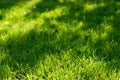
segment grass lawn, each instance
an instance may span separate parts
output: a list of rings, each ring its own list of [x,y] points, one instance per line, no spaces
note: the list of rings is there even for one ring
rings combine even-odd
[[[117,0],[0,0],[0,80],[120,80],[120,2]]]

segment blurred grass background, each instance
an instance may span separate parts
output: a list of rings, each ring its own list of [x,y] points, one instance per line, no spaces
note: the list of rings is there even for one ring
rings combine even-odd
[[[7,0],[0,0],[0,80],[14,80],[18,79],[31,80],[51,80],[49,79],[79,80],[119,80],[120,78],[120,32],[119,21],[120,23],[120,2],[116,0],[58,0],[11,0],[13,1]]]

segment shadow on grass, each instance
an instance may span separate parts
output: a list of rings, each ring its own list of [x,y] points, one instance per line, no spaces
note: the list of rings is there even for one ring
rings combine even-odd
[[[18,3],[24,1],[22,0],[0,0],[0,9],[8,9]],[[23,0],[25,1],[27,0]]]
[[[4,65],[4,62],[7,61],[7,63],[11,68],[13,72],[16,71],[14,72],[19,73],[16,76],[16,78],[21,78],[21,76],[19,74],[26,75],[26,73],[30,71],[37,63],[39,61],[44,60],[45,54],[46,53],[48,54],[53,52],[52,41],[49,34],[47,33],[49,32],[37,32],[39,31],[32,29],[34,30],[31,30],[25,34],[21,35],[21,34],[16,35],[8,38],[7,42],[4,44],[3,45],[5,46],[3,46],[8,54],[8,57],[1,62],[1,65]],[[16,72],[18,69],[19,71],[20,72]],[[25,70],[22,70],[23,69]]]

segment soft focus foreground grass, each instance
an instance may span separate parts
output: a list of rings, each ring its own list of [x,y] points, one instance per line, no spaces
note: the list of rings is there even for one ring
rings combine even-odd
[[[81,0],[28,0],[30,1],[15,0],[11,1],[7,0],[5,1],[0,1],[0,80],[14,80],[18,79],[31,80],[49,80],[53,79],[64,80],[119,80],[120,78],[120,28],[119,24],[120,20],[120,2],[113,0],[85,0],[87,1]]]

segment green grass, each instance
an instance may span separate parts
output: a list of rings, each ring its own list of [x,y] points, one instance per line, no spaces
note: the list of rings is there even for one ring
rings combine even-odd
[[[119,80],[120,78],[120,28],[119,24],[120,20],[120,2],[116,0],[76,0],[28,0],[24,1],[20,0],[12,0],[12,3],[8,0],[4,1],[0,0],[0,80],[40,80]]]

